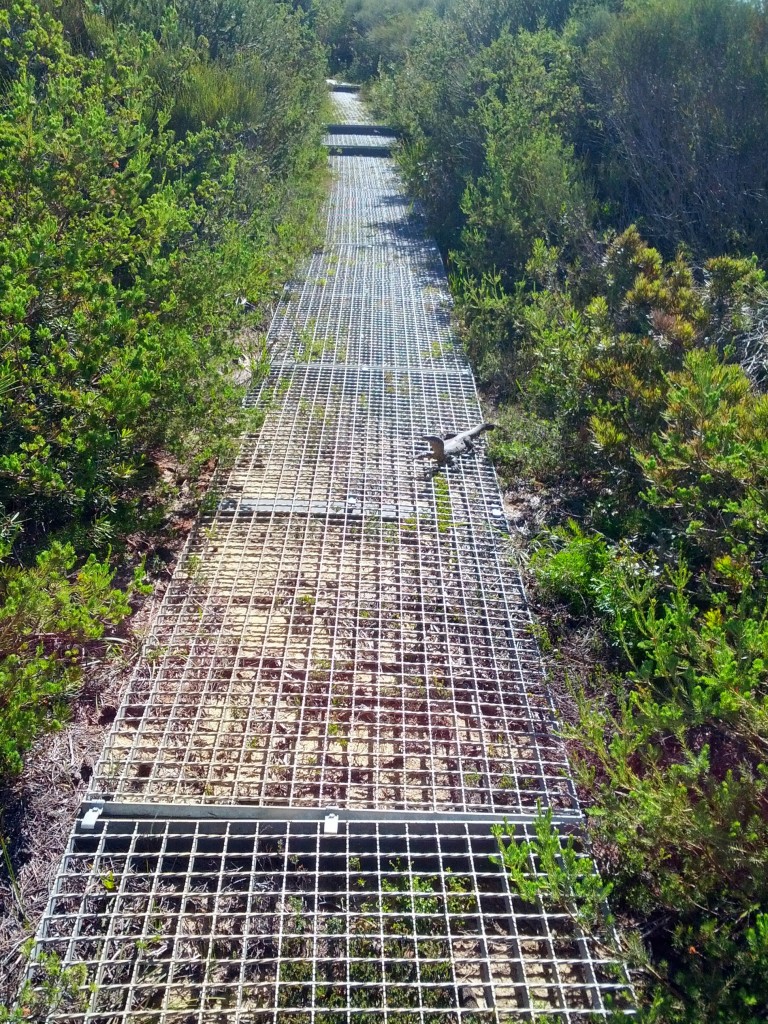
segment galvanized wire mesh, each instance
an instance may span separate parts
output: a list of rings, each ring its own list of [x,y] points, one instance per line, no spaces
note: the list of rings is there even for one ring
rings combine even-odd
[[[451,331],[449,294],[440,255],[403,193],[391,161],[374,157],[331,158],[335,180],[329,202],[326,244],[282,299],[268,334],[274,370],[250,403],[267,409],[262,429],[244,440],[238,459],[219,489],[218,506],[194,534],[154,626],[153,647],[136,673],[91,786],[91,796],[122,802],[308,806],[531,814],[539,802],[569,816],[579,813],[562,746],[556,737],[518,574],[509,563],[505,519],[493,470],[482,452],[468,453],[437,475],[422,455],[429,450],[420,435],[464,430],[482,417],[474,380]],[[360,112],[354,94],[339,94],[349,112]]]
[[[273,371],[247,402],[265,411],[261,429],[245,438],[231,470],[221,476],[174,575],[90,786],[89,799],[106,801],[106,821],[74,831],[43,922],[29,976],[45,1002],[47,953],[60,958],[79,992],[58,994],[45,1019],[107,1024],[230,1024],[491,1024],[538,1019],[584,1021],[630,1007],[625,973],[605,947],[581,934],[567,908],[522,903],[497,863],[489,822],[508,815],[519,839],[528,837],[537,806],[548,807],[566,832],[581,817],[542,673],[520,578],[511,561],[499,488],[481,442],[443,468],[431,464],[422,434],[458,432],[479,423],[482,414],[470,369],[451,332],[449,295],[441,259],[385,157],[331,157],[334,176],[325,246],[283,296],[269,332]],[[380,139],[353,93],[336,93],[338,117],[359,122],[347,140]],[[327,835],[318,820],[330,805],[340,810],[339,834]],[[327,139],[331,150],[345,128],[336,126]]]
[[[39,950],[82,968],[79,990],[51,1013],[49,1020],[95,1024],[247,1022],[251,1024],[378,1024],[491,1024],[528,1020],[586,1021],[628,1007],[628,990],[623,968],[605,948],[584,936],[565,908],[523,903],[494,859],[496,844],[487,829],[467,826],[346,824],[337,835],[325,835],[319,824],[172,822],[138,826],[132,821],[114,820],[72,838],[57,878],[54,895],[40,931]],[[531,859],[530,873],[540,869]]]
[[[510,564],[505,520],[494,472],[482,451],[468,452],[438,474],[422,456],[428,449],[420,435],[462,430],[479,422],[481,413],[472,375],[451,334],[449,299],[441,258],[403,196],[389,161],[359,157],[336,158],[337,177],[330,202],[327,247],[310,260],[304,280],[286,292],[269,332],[274,368],[262,390],[248,400],[267,409],[263,429],[245,440],[234,466],[221,485],[217,512],[205,519],[189,547],[154,627],[155,648],[136,675],[92,784],[92,795],[122,801],[318,806],[533,813],[538,802],[569,815],[578,813],[562,746],[556,737],[518,574]]]
[[[357,91],[348,91],[344,89],[333,89],[331,93],[332,101],[339,122],[360,125],[373,123],[368,110],[361,101]]]
[[[362,494],[359,511],[322,506],[308,490],[304,508],[289,509],[276,498],[240,499],[228,514],[220,513],[189,551],[189,579],[177,578],[155,626],[156,656],[135,677],[98,775],[98,795],[115,800],[357,807],[532,813],[538,802],[574,814],[575,802],[561,745],[552,735],[550,711],[532,642],[519,639],[527,620],[519,595],[506,588],[497,530],[472,528],[451,519],[450,491],[445,491],[445,522],[411,504],[409,516],[368,517]],[[425,494],[421,508],[435,495]]]
[[[328,225],[326,247],[346,244],[356,246],[358,250],[346,256],[368,260],[369,265],[377,268],[385,261],[394,262],[401,254],[408,262],[417,286],[434,289],[437,294],[448,295],[444,268],[436,245],[425,237],[423,220],[405,195],[391,159],[381,158],[332,158],[331,165],[334,176],[334,184],[328,206]],[[329,253],[329,258],[339,260],[344,252]],[[428,289],[424,299],[435,299]],[[374,246],[377,251],[369,251]]]
[[[394,220],[383,222],[373,231],[363,218],[350,224],[349,213],[359,214],[362,204],[358,198],[352,210],[338,202],[331,207],[328,248],[311,259],[305,281],[287,294],[276,313],[269,335],[275,364],[339,363],[349,366],[384,366],[415,372],[452,368],[468,381],[472,414],[479,412],[471,377],[462,353],[457,350],[450,333],[450,313],[443,269],[436,248],[419,244]],[[379,162],[370,159],[345,157],[338,162]],[[357,245],[346,245],[345,235],[358,235]],[[363,233],[370,233],[369,245],[365,247]],[[374,242],[375,235],[386,241],[386,246]]]

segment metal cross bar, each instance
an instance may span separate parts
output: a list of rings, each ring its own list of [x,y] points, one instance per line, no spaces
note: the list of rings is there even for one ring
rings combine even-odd
[[[340,123],[336,124],[327,124],[326,129],[329,134],[339,133],[351,135],[373,135],[391,138],[389,139],[398,138],[398,132],[386,125],[374,124],[361,124]]]

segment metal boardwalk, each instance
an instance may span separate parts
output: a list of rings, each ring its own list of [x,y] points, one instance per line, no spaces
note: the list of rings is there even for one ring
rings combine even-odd
[[[353,93],[340,93],[338,121],[327,138],[333,175],[325,244],[285,293],[269,331],[272,373],[248,402],[266,410],[262,427],[247,438],[187,545],[91,782],[85,820],[73,832],[38,939],[37,953],[55,953],[68,965],[83,964],[87,985],[49,1014],[52,1021],[268,1024],[490,1024],[532,1019],[585,1020],[629,1005],[624,970],[580,932],[567,912],[522,903],[495,859],[491,823],[505,819],[519,840],[528,836],[537,807],[549,808],[564,835],[577,827],[581,816],[542,674],[521,582],[509,559],[507,527],[494,474],[481,445],[436,474],[429,466],[421,434],[463,430],[482,418],[472,373],[451,332],[449,292],[440,256],[405,195],[390,157],[391,134],[369,123]]]

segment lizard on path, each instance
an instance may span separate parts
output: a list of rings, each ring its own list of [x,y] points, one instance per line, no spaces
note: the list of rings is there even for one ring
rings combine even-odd
[[[444,438],[438,435],[422,435],[422,439],[428,442],[431,450],[416,457],[417,459],[426,458],[433,458],[440,465],[446,464],[452,457],[465,451],[473,448],[472,439],[478,436],[484,431],[496,429],[496,424],[484,422],[472,428],[458,433],[447,434]]]

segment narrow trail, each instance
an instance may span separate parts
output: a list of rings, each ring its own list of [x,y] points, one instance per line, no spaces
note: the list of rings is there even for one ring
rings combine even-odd
[[[627,993],[621,970],[579,933],[566,913],[521,903],[495,862],[491,824],[506,819],[519,837],[529,836],[537,805],[550,809],[563,833],[578,827],[580,814],[535,646],[521,582],[511,560],[499,488],[481,444],[435,473],[420,435],[464,430],[482,419],[474,379],[451,330],[449,292],[440,256],[404,193],[390,155],[391,133],[370,123],[355,93],[335,92],[339,120],[326,138],[333,174],[325,243],[284,296],[270,329],[272,372],[250,402],[267,408],[263,428],[248,438],[189,541],[91,782],[39,932],[37,952],[56,953],[68,965],[83,964],[89,988],[81,1000],[66,999],[47,1019],[96,1022],[164,1022],[478,1024],[537,1019],[584,1021]]]

